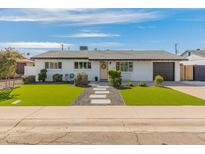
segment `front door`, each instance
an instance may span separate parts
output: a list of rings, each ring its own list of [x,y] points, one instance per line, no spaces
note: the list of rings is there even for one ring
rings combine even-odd
[[[108,62],[100,62],[100,80],[107,80],[108,78]]]

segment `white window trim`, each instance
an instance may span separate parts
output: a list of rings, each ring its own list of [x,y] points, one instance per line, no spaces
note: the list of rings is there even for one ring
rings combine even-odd
[[[123,63],[128,62],[128,71],[123,71],[119,70],[123,73],[132,73],[134,69],[134,63],[131,61],[118,61],[115,63],[115,68],[117,71],[117,63],[119,62],[120,63],[125,62]],[[129,63],[131,62],[132,64],[132,71],[129,71]]]
[[[91,71],[91,69],[74,69],[74,71]]]
[[[92,69],[92,62],[88,61],[78,61],[74,61],[73,66],[74,70],[78,71],[83,70],[81,71],[90,70]],[[78,64],[78,66],[80,62],[84,62],[82,63],[86,62],[84,63],[90,63],[91,64],[91,68],[85,68],[87,69],[83,68],[75,68],[75,63],[77,62]]]
[[[56,62],[48,61],[50,62],[47,61],[43,64],[46,65],[44,64],[48,62],[50,66],[50,63],[61,63],[61,68],[45,68],[45,69],[50,71],[51,70],[62,70],[63,65],[62,67],[63,63],[60,61]]]

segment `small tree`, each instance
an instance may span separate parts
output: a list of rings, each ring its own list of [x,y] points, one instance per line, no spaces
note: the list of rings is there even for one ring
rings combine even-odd
[[[85,87],[88,85],[88,75],[85,73],[81,73],[77,74],[77,75],[74,81],[75,81],[75,84],[76,86]]]
[[[119,88],[121,85],[122,80],[121,75],[121,71],[113,70],[109,70],[108,75],[109,73],[109,77],[111,82],[114,87]]]
[[[44,82],[45,82],[45,80],[47,77],[47,70],[46,69],[42,69],[38,75],[38,80]]]
[[[8,82],[10,87],[10,78],[14,78],[16,73],[16,68],[17,60],[23,58],[23,56],[14,49],[12,48],[5,48],[4,50],[0,51],[0,77],[6,79],[5,85],[6,89],[8,86]],[[13,87],[15,84],[15,78],[13,81]]]
[[[162,76],[158,75],[156,77],[155,75],[155,79],[154,82],[155,86],[161,86],[162,82],[163,84],[164,78]]]

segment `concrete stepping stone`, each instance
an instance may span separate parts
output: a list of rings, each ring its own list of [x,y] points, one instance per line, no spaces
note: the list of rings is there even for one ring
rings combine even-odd
[[[106,91],[106,88],[93,88],[93,90],[98,91],[98,90],[100,91],[103,90],[101,91]]]
[[[109,91],[95,91],[95,94],[109,94]]]
[[[21,102],[21,100],[17,100],[11,103],[12,104],[17,104]]]
[[[97,95],[93,94],[88,97],[90,98],[107,98],[107,96],[105,95]]]
[[[106,104],[111,104],[111,100],[109,99],[92,99],[91,102],[91,104],[103,104],[101,105]]]
[[[97,88],[109,88],[109,86],[99,86],[101,85],[97,86]]]

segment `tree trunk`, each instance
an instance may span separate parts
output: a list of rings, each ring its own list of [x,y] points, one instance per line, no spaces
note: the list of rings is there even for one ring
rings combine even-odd
[[[7,90],[7,78],[9,77],[4,78],[6,79],[5,82],[5,87]]]
[[[8,88],[12,87],[10,85],[10,76],[8,79]]]
[[[13,89],[15,86],[15,78],[14,76],[13,83]]]

